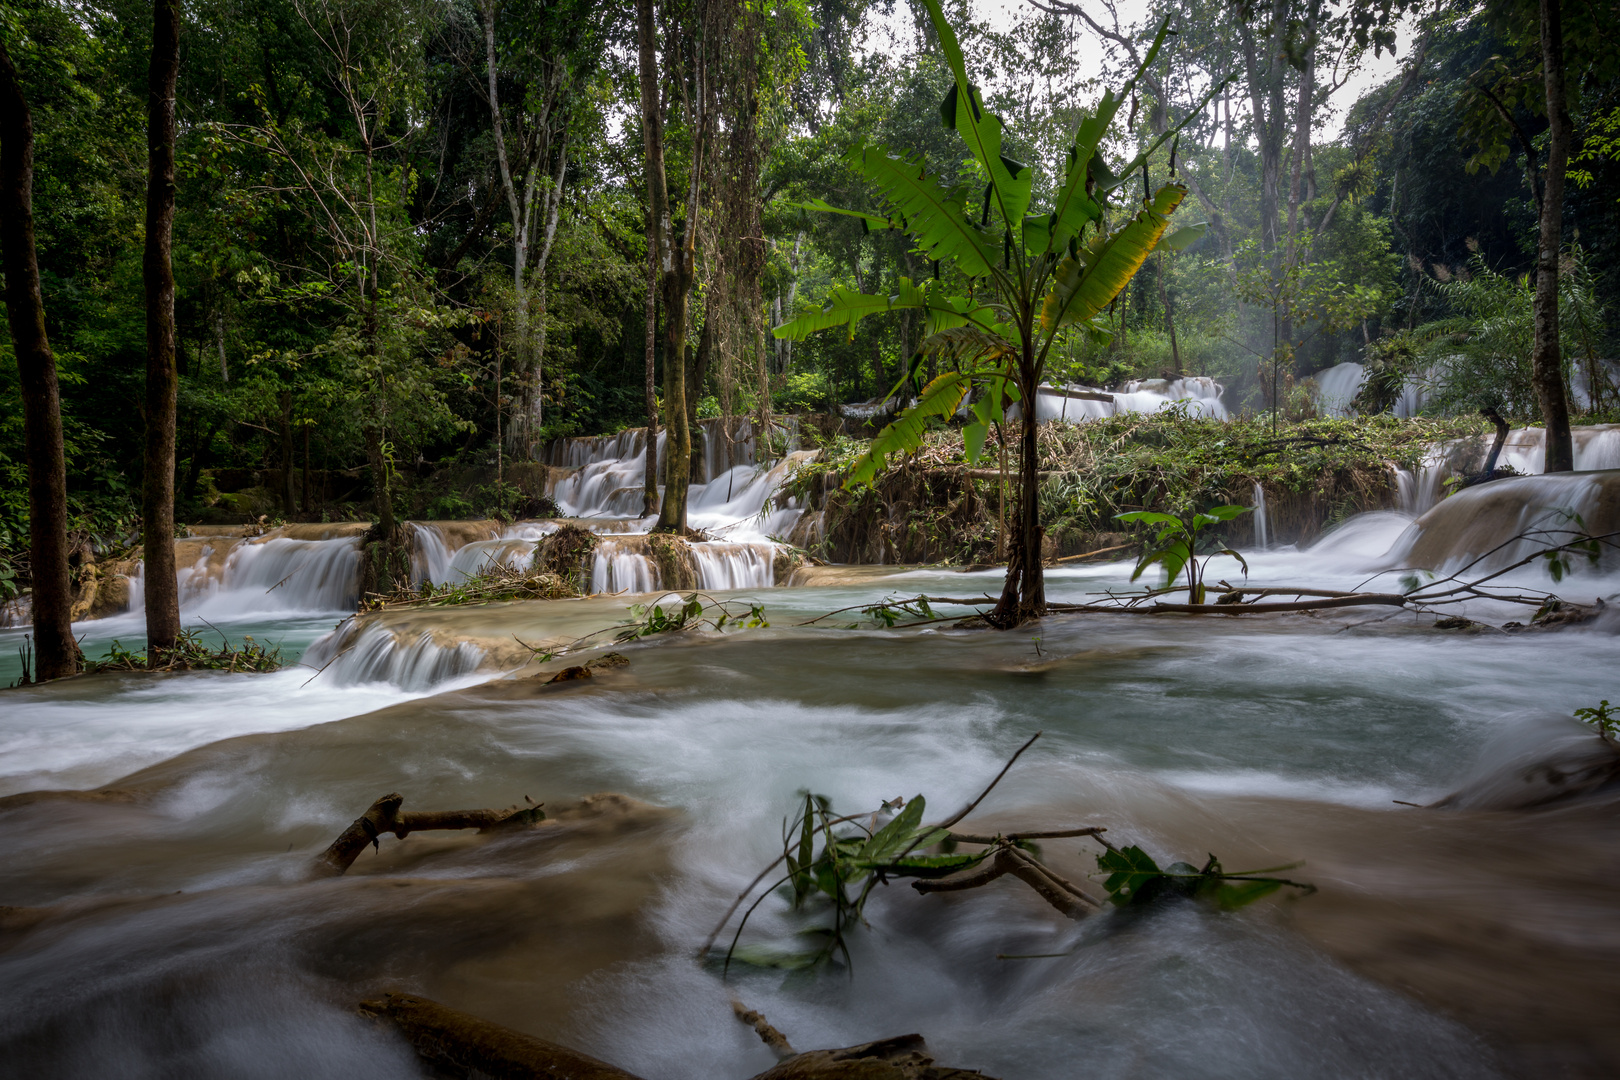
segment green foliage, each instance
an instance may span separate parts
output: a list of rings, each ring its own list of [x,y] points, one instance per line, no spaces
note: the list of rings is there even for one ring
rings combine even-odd
[[[857,322],[869,314],[911,309],[926,312],[928,337],[918,355],[945,355],[958,367],[931,380],[913,405],[882,431],[847,483],[868,484],[894,454],[917,450],[930,417],[950,416],[976,386],[983,393],[969,422],[969,459],[975,459],[992,422],[1000,422],[1003,404],[1034,393],[1044,375],[1047,356],[1060,330],[1071,323],[1087,324],[1120,293],[1159,244],[1186,189],[1174,184],[1162,187],[1140,211],[1108,227],[1107,200],[1180,125],[1173,126],[1115,175],[1098,152],[1112,118],[1165,41],[1169,20],[1163,21],[1140,69],[1121,93],[1106,95],[1097,112],[1076,126],[1060,191],[1048,211],[1029,216],[1034,170],[1004,155],[1005,123],[986,109],[954,31],[937,0],[926,0],[931,22],[954,80],[939,111],[944,127],[955,130],[969,149],[977,176],[987,181],[975,225],[966,184],[947,186],[928,173],[920,156],[869,145],[850,159],[889,208],[886,217],[858,214],[865,229],[880,221],[907,234],[917,252],[970,282],[966,295],[934,279],[918,286],[903,276],[894,295],[871,295],[835,285],[824,307],[776,328],[777,337],[798,338],[843,324],[853,336]],[[1179,232],[1174,245],[1186,246],[1197,234]],[[1086,224],[1097,226],[1089,240],[1081,240]],[[953,339],[941,333],[967,328]]]
[[[1273,893],[1285,885],[1299,889],[1308,894],[1316,891],[1314,886],[1265,875],[1292,868],[1288,866],[1233,873],[1226,872],[1212,853],[1201,869],[1185,862],[1176,862],[1163,869],[1139,847],[1134,845],[1122,848],[1111,848],[1096,857],[1098,869],[1109,874],[1103,884],[1112,903],[1118,907],[1141,906],[1173,896],[1204,899],[1225,910],[1235,910]]]
[[[1533,285],[1528,275],[1508,275],[1498,272],[1477,255],[1455,273],[1438,265],[1438,276],[1424,280],[1450,314],[1389,338],[1378,350],[1382,380],[1418,386],[1426,392],[1425,410],[1442,413],[1469,412],[1488,405],[1511,417],[1540,417],[1539,404],[1532,378],[1530,359],[1534,340]],[[1587,384],[1595,387],[1594,406],[1614,398],[1600,354],[1606,307],[1594,281],[1585,251],[1577,244],[1566,250],[1559,275],[1559,309],[1561,348],[1567,380],[1579,368]]]
[[[149,657],[147,651],[127,650],[115,639],[110,646],[106,658],[86,664],[84,670],[88,673],[115,671],[149,671],[211,670],[235,673],[263,673],[279,670],[283,665],[278,647],[267,647],[258,643],[250,636],[244,636],[240,647],[233,647],[222,634],[222,643],[216,647],[207,642],[199,631],[183,629],[172,650],[158,650]]]
[[[864,908],[874,886],[891,878],[936,878],[974,867],[990,852],[914,856],[911,852],[935,845],[946,839],[949,831],[920,824],[926,805],[923,795],[885,805],[884,812],[899,811],[886,823],[878,827],[875,813],[865,825],[855,818],[834,816],[827,797],[805,792],[799,816],[784,830],[784,859],[787,872],[770,890],[787,885],[793,911],[819,911],[829,917],[829,924],[804,931],[804,936],[821,940],[819,946],[806,950],[737,950],[737,942],[754,908],[740,922],[724,961],[728,967],[732,958],[779,967],[798,968],[816,966],[842,955],[846,966],[850,963],[846,934],[864,922]]]
[[[707,626],[717,631],[723,630],[729,625],[740,629],[768,628],[769,624],[763,604],[751,601],[718,600],[699,593],[692,593],[678,604],[667,609],[661,604],[637,604],[630,607],[631,619],[617,632],[615,641],[626,642],[660,634],[671,633]]]
[[[1248,571],[1246,560],[1235,550],[1224,545],[1202,557],[1198,553],[1200,534],[1207,527],[1233,520],[1252,508],[1223,504],[1184,518],[1159,512],[1135,511],[1115,515],[1116,520],[1126,523],[1159,526],[1154,539],[1148,544],[1130,579],[1135,582],[1153,563],[1161,564],[1165,571],[1167,588],[1186,570],[1189,604],[1204,604],[1206,590],[1202,575],[1209,559],[1215,556],[1231,556],[1242,565],[1245,577]]]
[[[1576,709],[1574,713],[1575,719],[1594,727],[1600,736],[1610,742],[1614,742],[1620,735],[1620,709],[1612,708],[1608,700],[1604,698],[1596,707],[1584,707]]]

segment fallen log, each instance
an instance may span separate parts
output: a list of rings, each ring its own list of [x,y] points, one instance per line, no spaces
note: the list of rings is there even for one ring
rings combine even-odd
[[[518,808],[407,812],[400,810],[404,798],[395,792],[377,800],[338,837],[314,862],[312,873],[316,876],[341,876],[368,845],[375,845],[383,834],[392,833],[402,840],[413,831],[477,829],[482,832],[531,826],[546,820],[541,803]]]
[[[751,1080],[971,1080],[987,1080],[982,1073],[936,1065],[923,1037],[918,1034],[910,1034],[840,1049],[808,1051],[787,1059]]]
[[[637,1076],[589,1055],[479,1018],[429,999],[408,994],[390,993],[379,999],[360,1002],[361,1014],[393,1023],[425,1063],[452,1076],[485,1076],[500,1080],[641,1080]]]
[[[358,1003],[362,1015],[393,1024],[427,1065],[446,1075],[488,1077],[494,1080],[642,1080],[636,1075],[580,1051],[505,1027],[417,995],[390,992],[381,998]],[[734,1012],[780,1054],[785,1046],[788,1056],[754,1080],[986,1080],[981,1073],[936,1065],[922,1035],[910,1034],[844,1048],[792,1053],[787,1041],[759,1015],[734,1002]]]
[[[1294,612],[1363,606],[1406,606],[1411,598],[1402,594],[1374,593],[1349,593],[1293,602],[1253,602],[1249,603],[1181,604],[1156,602],[1151,605],[1048,603],[1048,610],[1052,612],[1084,612],[1138,614],[1209,614],[1226,616]]]
[[[1139,542],[1133,542],[1117,545],[1073,555],[1065,556],[1054,559],[1053,563],[1059,563],[1089,558],[1094,556],[1118,551],[1137,546]]]

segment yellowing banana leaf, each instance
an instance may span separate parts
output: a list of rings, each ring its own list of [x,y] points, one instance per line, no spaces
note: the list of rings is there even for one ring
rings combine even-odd
[[[1050,334],[1062,325],[1091,318],[1106,307],[1121,292],[1155,247],[1168,226],[1168,218],[1185,196],[1186,188],[1168,184],[1157,193],[1151,205],[1147,206],[1128,223],[1110,235],[1097,251],[1095,260],[1089,264],[1072,256],[1065,258],[1054,275],[1054,283],[1043,303],[1041,321],[1043,330]]]
[[[968,390],[971,377],[961,372],[947,372],[934,379],[924,388],[915,404],[905,410],[873,439],[867,452],[856,462],[844,484],[846,488],[870,483],[885,466],[891,454],[911,452],[920,447],[928,418],[934,416],[948,418],[956,412]]]

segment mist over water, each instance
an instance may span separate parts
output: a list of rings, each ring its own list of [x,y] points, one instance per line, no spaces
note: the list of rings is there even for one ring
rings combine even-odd
[[[0,1075],[416,1077],[421,1067],[396,1038],[355,1020],[353,1002],[386,989],[412,990],[658,1078],[745,1077],[770,1066],[770,1054],[729,1013],[732,994],[763,1012],[800,1047],[839,1046],[919,1030],[942,1061],[1011,1079],[1106,1075],[1483,1077],[1558,1068],[1598,1076],[1620,1053],[1600,1018],[1620,966],[1609,800],[1534,815],[1510,809],[1543,796],[1539,770],[1586,768],[1596,740],[1569,715],[1613,692],[1614,619],[1545,634],[1447,633],[1407,611],[1368,608],[1254,621],[1061,614],[1010,634],[951,627],[873,628],[858,607],[919,593],[967,600],[999,591],[1001,571],[823,569],[825,585],[773,589],[768,541],[697,544],[694,555],[718,595],[763,603],[770,627],[611,644],[630,664],[554,687],[540,653],[628,619],[627,605],[664,597],[620,519],[604,518],[596,572],[637,595],[395,611],[348,619],[331,580],[354,541],[287,537],[200,553],[187,625],[276,641],[298,665],[270,675],[101,676],[7,692],[0,732],[0,793],[106,787],[93,798],[0,803],[0,904],[37,913],[0,927]],[[848,813],[923,794],[933,820],[968,802],[1035,730],[1045,733],[968,823],[986,831],[1098,824],[1164,863],[1218,856],[1229,869],[1283,866],[1321,890],[1226,914],[1188,901],[1068,923],[1011,878],[964,894],[921,896],[898,884],[878,889],[852,942],[853,972],[819,975],[693,960],[726,905],[780,850],[782,824],[808,789]],[[1542,507],[1581,505],[1596,528],[1613,502],[1615,473],[1491,484],[1453,496],[1422,518],[1391,511],[1354,517],[1309,546],[1250,552],[1248,584],[1388,588],[1419,559],[1437,575],[1508,538]],[[308,881],[307,862],[373,800],[394,790],[417,810],[543,802],[563,823],[499,839],[459,833],[386,837],[340,880]],[[551,524],[419,523],[415,550],[424,576],[528,558]],[[1140,589],[1127,562],[1048,570],[1048,597],[1073,602]],[[807,920],[768,896],[742,936],[745,944],[791,949]],[[1043,841],[1042,859],[1097,892],[1095,843]],[[1577,568],[1560,593],[1583,602],[1620,593],[1613,563]],[[140,642],[140,613],[83,625],[87,646]],[[744,479],[718,507],[733,513],[775,467],[729,466]],[[258,603],[284,569],[309,581],[285,609]],[[568,816],[596,791],[630,797],[607,817]],[[1467,612],[1494,625],[1522,610],[1478,601]],[[1235,559],[1215,560],[1208,579],[1246,580]],[[1506,580],[1546,587],[1534,566]],[[1406,808],[1455,795],[1450,811]]]

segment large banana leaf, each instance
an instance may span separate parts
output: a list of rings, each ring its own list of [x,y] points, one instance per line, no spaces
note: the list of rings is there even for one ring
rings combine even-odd
[[[994,248],[979,230],[969,222],[963,210],[963,199],[943,187],[938,180],[927,174],[920,160],[892,153],[880,147],[869,147],[852,156],[852,162],[882,193],[886,201],[898,211],[908,232],[928,258],[938,261],[952,261],[968,277],[986,276],[995,259]]]
[[[955,127],[988,175],[991,186],[990,196],[993,207],[1006,228],[1016,231],[1022,227],[1031,195],[1032,171],[1028,166],[1002,156],[1002,120],[984,110],[978,91],[969,80],[960,46],[954,30],[944,16],[939,0],[924,0],[937,33],[940,44],[955,78],[955,83],[941,107],[942,118],[948,127]]]
[[[905,410],[874,438],[867,451],[854,465],[843,486],[848,487],[870,483],[885,466],[891,454],[910,452],[920,447],[928,418],[932,416],[948,418],[955,414],[968,390],[971,376],[961,372],[946,372],[933,380],[924,388],[915,404]]]
[[[1177,252],[1183,251],[1206,234],[1208,226],[1208,222],[1201,222],[1193,225],[1185,226],[1173,232],[1167,232],[1158,243],[1157,248]]]
[[[942,330],[925,338],[917,348],[917,355],[941,357],[952,361],[959,367],[969,362],[992,362],[1018,352],[1018,346],[1000,335],[972,323]]]
[[[1136,72],[1118,94],[1110,90],[1106,91],[1095,112],[1083,119],[1077,130],[1075,142],[1068,155],[1068,166],[1064,186],[1054,205],[1046,245],[1039,251],[1061,251],[1088,221],[1099,219],[1101,212],[1097,202],[1086,193],[1085,186],[1092,159],[1122,103],[1129,97],[1137,82],[1157,57],[1169,32],[1169,16],[1165,17]]]
[[[961,298],[942,295],[935,283],[927,282],[918,287],[909,278],[901,277],[896,293],[884,295],[863,294],[846,286],[835,286],[821,309],[807,313],[773,329],[773,336],[801,341],[817,331],[846,326],[852,339],[859,320],[868,316],[906,309],[920,309],[927,313],[930,333],[949,327],[973,325],[992,333],[998,332],[992,309]]]
[[[1155,196],[1153,202],[1095,248],[1081,250],[1078,256],[1066,256],[1054,274],[1054,285],[1043,301],[1041,324],[1044,331],[1051,334],[1061,325],[1090,319],[1105,308],[1122,291],[1156,246],[1168,227],[1169,217],[1185,196],[1187,190],[1179,185],[1165,185]]]
[[[798,209],[831,213],[860,219],[868,232],[875,230],[880,231],[901,228],[902,224],[884,216],[836,207],[821,199],[813,198],[805,202],[787,204]]]

